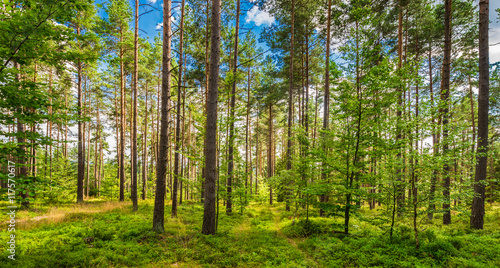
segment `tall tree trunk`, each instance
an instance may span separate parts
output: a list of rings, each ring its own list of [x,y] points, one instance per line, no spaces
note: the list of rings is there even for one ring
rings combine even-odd
[[[246,122],[246,135],[245,137],[246,141],[245,146],[246,144],[245,157],[245,189],[249,188],[248,187],[249,165],[250,156],[249,149],[250,151],[251,147],[249,144],[249,136],[250,124],[249,120],[250,110],[250,80],[251,70],[249,66],[248,70],[247,81],[247,101]],[[250,195],[252,192],[252,182],[250,178]],[[245,191],[245,195],[247,193],[246,189]],[[251,171],[250,174],[252,173]]]
[[[273,104],[269,103],[269,111],[268,132],[269,130],[268,137],[268,168],[268,179],[269,179],[274,176],[273,157],[273,153],[274,149],[273,144],[274,139],[273,136],[273,120],[272,105]],[[269,185],[269,201],[271,206],[273,203],[273,196],[272,187],[273,186]]]
[[[83,195],[84,173],[85,161],[84,152],[85,148],[84,147],[83,132],[82,111],[83,107],[82,98],[82,86],[81,82],[82,70],[82,64],[80,60],[78,60],[77,67],[77,73],[78,71],[77,80],[77,84],[78,106],[78,167],[77,190],[77,203],[83,203]],[[81,27],[77,26],[77,34],[80,35],[80,28]]]
[[[99,174],[99,178],[97,192],[97,196],[100,197],[100,193],[102,178],[104,177],[103,160],[103,149],[102,136],[100,133],[99,138],[100,156]],[[99,130],[102,132],[102,129]]]
[[[184,14],[185,0],[182,0],[181,9],[180,33],[179,56],[179,73],[178,82],[177,101],[177,105],[176,112],[177,110],[176,121],[175,146],[174,165],[174,178],[172,192],[172,217],[177,217],[177,198],[178,192],[179,170],[180,155],[179,150],[180,150],[181,124],[181,106],[182,84],[183,56],[183,34]]]
[[[139,16],[138,12],[139,6],[139,0],[135,0],[135,22],[134,45],[134,65],[133,86],[132,90],[133,94],[133,115],[132,130],[131,159],[132,157],[131,166],[132,178],[131,193],[131,197],[133,204],[133,211],[137,211],[138,209],[137,183],[138,178],[137,177],[138,170],[137,157],[137,105],[138,83],[138,26]]]
[[[94,179],[95,179],[94,183],[94,187],[97,191],[98,185],[98,177],[100,173],[98,173],[98,164],[99,160],[98,155],[98,146],[100,134],[100,127],[99,100],[99,96],[96,96],[96,126],[94,138],[95,138],[94,145]]]
[[[171,2],[170,0],[165,0],[163,7],[163,35],[162,84],[161,124],[160,133],[160,144],[158,160],[156,173],[157,173],[153,222],[153,231],[160,232],[164,232],[164,208],[166,184],[166,171],[169,141],[168,131],[169,119],[170,81],[171,41],[171,28],[170,24]]]
[[[148,161],[147,142],[148,126],[147,128],[148,122],[148,80],[146,80],[145,95],[145,111],[144,122],[143,143],[143,155],[142,186],[142,200],[146,199],[147,186],[148,168]]]
[[[86,198],[89,198],[90,190],[90,166],[91,148],[90,144],[91,136],[91,122],[87,122],[89,123],[84,123],[84,133],[86,129],[87,131],[87,146],[86,169]],[[90,87],[88,84],[88,76],[85,76],[85,93],[87,97],[88,98],[86,107],[85,112],[87,116],[91,117],[90,109],[91,105],[91,94]],[[84,139],[85,141],[85,137],[84,135]]]
[[[51,144],[48,146],[49,154],[49,181],[52,182],[52,141]],[[51,105],[52,103],[52,90],[53,84],[52,86],[53,81],[52,68],[50,68],[49,75],[49,100]],[[51,140],[52,138],[52,129],[53,125],[51,120],[50,120],[47,125],[48,131],[47,130],[47,135]],[[53,112],[52,110],[52,106],[49,106],[48,112],[50,116]],[[47,166],[47,158],[46,160],[46,168]],[[46,152],[46,159],[47,157],[47,151]],[[47,146],[46,149],[47,150]]]
[[[174,184],[172,188],[172,217],[177,217],[177,189],[179,181],[179,154],[181,139],[181,108],[182,86],[182,69],[183,59],[182,53],[183,45],[182,43],[184,35],[184,0],[182,0],[181,11],[180,37],[179,50],[179,76],[177,79],[177,113],[175,131],[175,150],[174,179]]]
[[[398,216],[401,217],[403,209],[403,198],[404,193],[402,168],[401,160],[402,156],[401,151],[402,149],[399,143],[402,138],[402,132],[401,128],[402,120],[402,112],[401,110],[403,106],[403,89],[401,84],[397,88],[398,102],[398,106],[396,114],[397,120],[397,130],[396,139],[397,161],[396,180],[397,196],[393,197],[397,199]],[[403,49],[403,9],[402,0],[400,0],[399,3],[398,28],[398,72],[401,77],[402,75]]]
[[[217,153],[216,149],[217,119],[217,108],[219,69],[220,53],[220,45],[221,11],[220,13],[221,4],[221,0],[213,0],[212,7],[211,40],[210,68],[209,83],[207,101],[206,139],[205,158],[205,189],[204,212],[202,230],[202,234],[215,234],[215,187],[217,168],[216,163]]]
[[[182,80],[183,85],[182,94],[182,121],[181,126],[182,124],[181,130],[182,128],[181,137],[181,142],[180,146],[182,153],[181,157],[181,162],[180,179],[181,177],[179,192],[180,193],[179,200],[179,205],[182,204],[183,194],[183,189],[188,187],[186,186],[188,185],[184,185],[185,161],[185,131],[186,133],[185,124],[185,100],[186,94],[185,79]],[[184,55],[184,64],[186,61],[186,55]],[[183,196],[186,198],[187,196],[188,195]]]
[[[291,13],[291,27],[290,50],[289,82],[288,97],[288,113],[287,136],[287,140],[286,163],[286,169],[291,171],[292,167],[292,137],[293,111],[293,77],[294,79],[293,70],[294,43],[294,34],[295,12],[295,2],[296,1],[292,0]],[[286,206],[286,211],[290,211],[290,206],[289,199],[291,198],[291,194],[290,189],[287,189]],[[293,182],[289,181],[288,186],[289,188]]]
[[[64,156],[66,159],[67,155],[67,146],[68,128],[68,121],[67,116],[64,120],[65,125],[64,144]],[[68,94],[67,90],[68,91],[67,87],[64,88],[65,110],[65,115],[68,116]]]
[[[261,157],[260,153],[259,140],[259,121],[260,113],[258,108],[257,110],[257,115],[255,131],[256,138],[255,136],[256,142],[256,162],[255,183],[255,193],[257,196],[258,192],[258,180],[259,172],[261,167],[260,163]],[[259,105],[256,106],[259,107]]]
[[[18,155],[17,163],[19,167],[19,178],[23,179],[27,179],[28,173],[26,162],[27,162],[26,157],[26,149],[25,145],[26,139],[25,126],[21,117],[17,117],[17,128],[16,132],[18,147],[17,155]],[[28,198],[29,196],[28,189],[24,189],[27,190],[23,193],[19,190],[22,200],[22,206],[27,207],[29,206],[29,202]],[[17,69],[16,80],[21,82],[20,64],[14,61],[15,68]],[[82,179],[82,190],[78,192],[82,194],[81,199],[81,203],[83,203],[83,177]],[[18,109],[19,114],[22,114],[23,110],[23,106],[19,106]],[[79,199],[76,200],[80,203]]]
[[[485,200],[485,186],[487,171],[488,122],[489,110],[489,38],[488,34],[489,20],[489,0],[480,0],[479,43],[479,83],[478,106],[478,132],[477,155],[477,161],[474,188],[474,195],[471,212],[471,227],[475,229],[483,229],[485,210],[484,204]]]
[[[209,54],[209,28],[210,20],[209,13],[210,1],[206,0],[206,17],[205,40],[205,81],[204,104],[204,109],[205,121],[207,117],[208,98],[209,78],[210,71]],[[202,166],[201,187],[200,200],[203,204],[204,200],[204,195],[205,183],[204,179],[206,178],[206,168],[203,162]],[[206,155],[206,141],[204,138],[203,151],[203,155]]]
[[[119,109],[118,102],[118,93],[116,89],[115,91],[115,96],[114,100],[115,104],[115,109],[116,115],[115,113],[116,137],[116,147],[117,155],[116,153],[117,161],[117,174],[118,183],[121,179],[120,178],[120,137],[119,124],[119,120],[118,116],[119,114],[118,107]]]
[[[236,13],[235,38],[234,49],[233,72],[233,79],[230,102],[230,116],[229,137],[228,160],[228,169],[227,190],[227,194],[226,211],[229,215],[232,211],[232,190],[234,162],[234,132],[235,110],[236,81],[236,76],[238,64],[238,43],[239,27],[240,5],[240,0],[236,0]]]
[[[429,86],[431,102],[432,130],[433,153],[436,158],[438,155],[438,136],[436,132],[436,125],[434,107],[433,79],[432,66],[432,43],[429,43],[429,63],[428,61],[429,69]],[[438,173],[437,169],[433,168],[431,179],[429,197],[429,205],[428,212],[427,216],[429,220],[433,220],[433,214],[436,208],[435,205],[435,193],[437,177]]]
[[[331,0],[328,0],[328,6],[327,29],[326,49],[325,64],[325,89],[324,103],[323,131],[325,131],[323,135],[323,152],[326,156],[327,149],[326,142],[326,137],[327,137],[326,133],[329,127],[329,100],[330,96],[329,85],[329,70],[330,48],[330,35],[331,13]],[[326,164],[327,163],[323,162],[322,167],[322,171],[321,175],[323,183],[325,183],[327,178],[326,170],[327,170]],[[326,201],[326,195],[322,194],[320,197],[320,202],[323,203]],[[323,217],[325,216],[323,209],[321,207],[320,212],[320,216]]]
[[[412,192],[413,200],[412,198],[413,212],[413,226],[415,237],[415,242],[417,251],[419,248],[419,243],[417,223],[418,209],[418,188],[417,188],[419,164],[418,159],[419,153],[418,155],[419,149],[418,145],[419,135],[419,82],[417,77],[417,80],[415,86],[415,154],[415,158],[414,165],[412,169]],[[419,37],[417,32],[416,41],[416,61],[418,62],[420,61],[419,48]],[[417,68],[416,75],[418,77],[419,68]]]
[[[123,61],[124,51],[122,43],[123,43],[123,31],[124,30],[120,29],[120,50],[119,54],[120,60],[120,157],[119,166],[120,182],[119,189],[120,187],[119,200],[124,202],[124,198],[125,170],[125,156],[124,158],[125,152],[125,96],[124,73],[124,63]]]
[[[451,24],[452,0],[445,0],[445,14],[444,29],[445,33],[444,44],[444,49],[443,66],[441,86],[441,96],[443,108],[443,114],[442,112],[443,122],[443,155],[445,158],[449,155],[448,136],[449,107],[450,85],[450,74],[451,52]],[[444,182],[443,183],[443,195],[444,199],[443,204],[443,224],[447,225],[451,223],[450,198],[450,168],[447,160],[445,160],[443,167]]]

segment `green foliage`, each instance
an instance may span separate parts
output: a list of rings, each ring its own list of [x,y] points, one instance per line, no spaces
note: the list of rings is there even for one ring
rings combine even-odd
[[[24,225],[16,230],[16,267],[87,267],[95,265],[102,267],[155,267],[161,266],[202,267],[495,267],[499,265],[500,239],[498,225],[487,225],[489,229],[482,231],[471,231],[466,221],[452,228],[425,225],[420,233],[420,250],[415,249],[412,229],[404,222],[397,225],[392,242],[377,225],[367,224],[354,217],[352,221],[353,230],[351,235],[336,234],[333,227],[340,222],[332,219],[312,217],[308,220],[300,213],[295,220],[287,218],[292,214],[278,211],[283,209],[283,204],[276,208],[253,203],[246,209],[244,214],[220,215],[218,233],[213,236],[200,235],[200,221],[203,209],[200,204],[184,204],[179,207],[179,216],[175,219],[167,218],[165,224],[165,233],[158,234],[151,231],[152,202],[140,202],[139,212],[131,212],[131,205],[123,205],[111,211],[98,213],[71,212],[60,222],[55,223],[45,222],[32,227]],[[0,266],[11,267],[4,244],[0,246],[1,253]],[[31,213],[27,217],[46,215],[48,209],[41,209]],[[493,224],[496,218],[487,216],[487,222]],[[2,232],[0,239],[6,240],[8,233]],[[380,211],[365,213],[375,217]],[[98,207],[104,204],[97,203],[85,205]],[[498,209],[488,211],[494,215]],[[4,215],[0,220],[7,220]]]

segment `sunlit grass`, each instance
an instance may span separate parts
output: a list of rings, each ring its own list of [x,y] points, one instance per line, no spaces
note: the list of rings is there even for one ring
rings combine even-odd
[[[218,233],[214,236],[201,236],[201,226],[203,215],[203,205],[196,202],[187,202],[179,207],[177,219],[170,216],[170,206],[168,201],[165,212],[165,232],[160,234],[152,232],[153,200],[140,201],[137,213],[132,211],[130,202],[92,201],[82,205],[70,204],[48,207],[34,205],[31,210],[19,210],[20,220],[16,228],[17,267],[353,267],[368,266],[391,267],[492,267],[499,266],[500,242],[500,229],[498,225],[500,214],[498,205],[489,206],[484,230],[476,231],[469,228],[466,215],[455,214],[451,226],[442,226],[440,215],[436,214],[432,222],[426,221],[426,214],[420,214],[418,224],[421,246],[419,252],[415,248],[412,220],[408,213],[395,224],[393,241],[389,239],[388,229],[391,224],[384,209],[370,210],[364,206],[358,215],[354,214],[350,225],[351,235],[347,236],[339,233],[342,229],[343,217],[319,218],[316,210],[310,211],[310,223],[308,232],[304,232],[305,211],[301,210],[286,212],[284,204],[280,203],[271,206],[265,203],[253,202],[240,214],[236,212],[230,216],[226,215],[224,207],[220,205]],[[11,267],[7,258],[6,243],[0,243],[0,267]],[[1,232],[0,239],[6,241],[8,232]],[[86,237],[94,237],[94,242],[86,243]],[[8,220],[3,214],[2,221]]]

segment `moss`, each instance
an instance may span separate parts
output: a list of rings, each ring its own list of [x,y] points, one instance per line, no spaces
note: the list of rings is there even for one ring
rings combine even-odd
[[[298,214],[294,224],[282,207],[255,203],[248,207],[243,215],[235,214],[231,216],[220,213],[218,234],[211,236],[200,235],[203,210],[201,203],[188,203],[180,206],[178,219],[173,219],[166,212],[164,233],[158,234],[151,231],[152,201],[140,202],[139,212],[132,212],[129,205],[91,213],[78,212],[67,214],[64,221],[44,223],[29,229],[16,231],[16,267],[168,267],[172,265],[179,267],[500,267],[500,227],[491,224],[489,229],[480,231],[470,230],[466,223],[457,221],[452,227],[423,223],[419,228],[426,229],[419,233],[420,249],[416,250],[413,229],[408,222],[401,220],[396,227],[392,241],[389,237],[387,225],[381,227],[357,216],[352,219],[353,226],[351,236],[334,233],[342,229],[342,219],[311,217],[309,221],[304,221],[304,215]],[[13,267],[7,258],[6,243],[1,243],[0,248],[0,267]],[[4,242],[7,238],[7,232],[1,232],[0,237]],[[89,204],[96,210],[100,204]],[[377,217],[376,212],[371,212],[368,216]],[[92,237],[94,241],[86,242],[87,237]]]

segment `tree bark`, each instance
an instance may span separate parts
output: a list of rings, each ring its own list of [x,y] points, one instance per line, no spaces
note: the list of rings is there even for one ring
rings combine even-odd
[[[444,48],[443,67],[441,85],[441,96],[443,108],[443,114],[442,112],[443,122],[443,155],[445,158],[449,155],[448,136],[449,107],[450,85],[450,74],[451,52],[451,24],[452,0],[445,0],[445,14],[444,29],[445,33],[444,44]],[[444,199],[443,204],[443,224],[447,225],[451,223],[450,200],[450,168],[447,160],[445,160],[443,167],[443,188],[443,195]]]
[[[329,85],[329,69],[330,47],[330,35],[331,13],[331,0],[328,0],[328,7],[327,28],[326,49],[325,64],[325,72],[324,107],[323,127],[323,131],[328,131],[329,125],[329,100],[330,96]],[[326,165],[323,161],[322,166],[322,171],[321,175],[323,183],[325,183],[327,179],[326,169]],[[326,157],[327,148],[326,145],[326,133],[324,133],[322,139],[323,137],[323,149],[324,157]],[[324,204],[326,197],[325,193],[320,196],[320,202]],[[320,207],[320,218],[325,216],[324,210]]]
[[[398,102],[398,106],[396,114],[397,120],[396,148],[397,152],[397,164],[396,179],[397,197],[393,197],[397,199],[398,216],[402,217],[404,188],[402,185],[403,184],[401,164],[401,160],[402,156],[401,151],[401,147],[399,144],[402,137],[402,132],[401,128],[402,118],[403,96],[402,97],[403,92],[402,83],[397,88]],[[398,70],[400,77],[402,71],[403,49],[403,11],[402,0],[400,0],[399,3],[398,28]]]
[[[205,189],[204,212],[202,230],[202,234],[215,234],[215,187],[217,167],[216,164],[217,152],[216,145],[217,123],[217,111],[219,72],[220,50],[220,45],[221,11],[220,13],[221,4],[221,0],[213,0],[211,12],[212,13],[211,34],[210,74],[209,77],[209,83],[207,101],[206,139],[205,158]]]
[[[488,134],[489,98],[489,38],[488,34],[489,20],[489,0],[480,0],[479,7],[480,16],[479,25],[479,83],[478,106],[478,127],[477,160],[474,188],[474,195],[471,212],[471,227],[475,229],[483,229],[485,210],[485,186],[487,171]]]
[[[77,65],[77,73],[78,71],[77,80],[77,84],[78,106],[78,167],[77,190],[77,203],[84,203],[84,192],[83,192],[85,160],[84,154],[85,152],[83,136],[83,132],[82,111],[83,107],[82,98],[82,86],[81,82],[82,70],[82,64],[80,60],[78,60]],[[77,26],[77,34],[80,35],[80,28],[81,27]]]
[[[286,163],[286,169],[291,171],[292,167],[292,137],[293,111],[293,72],[294,38],[295,2],[296,1],[292,0],[291,13],[291,27],[290,50],[289,82],[288,97],[288,113],[287,136],[287,140]],[[291,196],[290,189],[287,189],[286,207],[286,211],[290,211],[290,205],[289,200]],[[292,183],[291,181],[287,184],[289,188]]]
[[[178,79],[177,104],[176,109],[177,113],[176,118],[175,148],[174,163],[174,178],[172,192],[172,217],[177,217],[177,198],[178,192],[179,172],[180,156],[179,149],[180,151],[181,123],[181,106],[182,84],[183,55],[183,34],[184,14],[185,0],[182,0],[181,9],[180,33],[179,56],[179,75]]]
[[[436,133],[436,127],[434,107],[433,79],[432,66],[432,42],[429,45],[429,63],[428,61],[429,69],[429,86],[431,102],[432,129],[433,153],[436,158],[438,155],[438,146],[437,148],[438,141],[438,137]],[[437,169],[434,168],[432,173],[430,182],[429,203],[428,213],[427,216],[429,220],[433,220],[433,214],[436,208],[434,199],[435,195],[436,184],[437,178]]]
[[[143,143],[143,155],[142,182],[142,200],[146,199],[147,188],[148,166],[147,138],[148,130],[147,132],[148,116],[148,82],[146,79],[145,96],[145,111],[144,122]]]
[[[120,182],[119,189],[120,187],[119,200],[124,202],[124,198],[125,170],[124,166],[125,164],[125,156],[124,158],[125,150],[125,96],[124,73],[124,64],[123,59],[124,53],[123,44],[123,31],[124,30],[120,29],[120,50],[119,54],[120,62],[120,151],[119,172]]]
[[[273,120],[272,105],[270,102],[269,107],[269,111],[268,132],[269,130],[268,137],[268,179],[269,179],[274,176],[273,157],[273,149],[274,151],[273,142]],[[272,187],[273,186],[269,185],[269,201],[271,206],[273,203],[273,196]]]
[[[228,171],[227,188],[227,192],[226,213],[230,214],[232,211],[232,190],[234,162],[234,132],[235,110],[236,81],[238,54],[238,44],[239,26],[240,4],[240,0],[236,0],[236,18],[234,51],[233,70],[233,79],[231,95],[230,102],[230,115],[229,138],[228,161]]]
[[[247,79],[247,101],[246,122],[246,133],[245,139],[246,141],[245,146],[246,144],[245,157],[245,189],[249,188],[248,187],[248,176],[252,174],[254,172],[249,172],[249,168],[250,154],[249,149],[250,151],[251,147],[249,144],[249,137],[250,123],[249,119],[250,111],[250,80],[251,70],[249,66],[248,70]],[[250,194],[252,194],[252,181],[250,178]],[[245,191],[245,195],[247,193],[246,189]]]
[[[134,45],[134,65],[133,86],[132,90],[133,92],[133,115],[132,130],[131,159],[132,157],[131,166],[132,178],[131,193],[131,197],[133,204],[133,211],[138,211],[137,179],[138,168],[137,159],[137,101],[138,85],[138,24],[139,16],[138,12],[139,4],[139,0],[135,0],[135,22]]]
[[[169,141],[168,131],[169,127],[169,112],[170,90],[171,77],[170,77],[171,45],[171,28],[170,24],[171,12],[171,0],[165,0],[163,8],[163,34],[162,83],[161,125],[160,134],[160,144],[157,168],[157,176],[155,194],[155,200],[153,220],[153,231],[158,232],[164,232],[164,208],[166,184],[166,170],[168,153]]]

